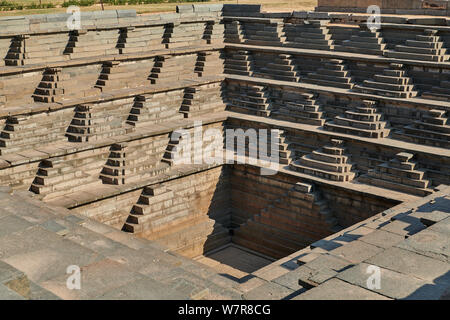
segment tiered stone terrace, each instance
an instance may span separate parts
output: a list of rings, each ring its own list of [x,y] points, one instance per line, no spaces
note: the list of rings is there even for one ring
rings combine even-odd
[[[450,150],[450,105],[449,18],[382,15],[381,28],[375,32],[365,28],[366,15],[320,12],[262,12],[259,5],[194,5],[178,6],[176,13],[137,16],[134,10],[82,13],[82,29],[67,30],[67,14],[0,18],[0,131],[0,252],[0,298],[23,299],[107,299],[120,298],[153,299],[305,299],[336,298],[363,299],[448,298],[449,289]],[[72,264],[81,266],[88,287],[76,293],[67,290],[65,269]],[[365,282],[367,265],[378,265],[386,282],[381,289],[367,289]],[[279,158],[278,171],[264,176],[261,150]],[[201,161],[203,157],[237,153],[246,164],[235,161],[223,163]],[[229,129],[248,134],[225,144]],[[39,270],[29,269],[35,258],[40,260]],[[191,153],[185,151],[188,142],[193,142]],[[204,142],[194,143],[200,135]]]

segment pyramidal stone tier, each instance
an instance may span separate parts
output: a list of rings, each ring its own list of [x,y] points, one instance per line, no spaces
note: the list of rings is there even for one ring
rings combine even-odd
[[[67,129],[66,136],[69,142],[88,142],[93,130],[91,126],[92,120],[92,116],[91,105],[88,104],[84,105],[79,105],[75,107],[74,112],[74,116],[71,121],[71,123]]]
[[[113,144],[110,148],[108,157],[101,167],[99,178],[103,184],[121,185],[125,184],[134,183],[157,175],[166,172],[169,167],[166,163],[162,163],[159,155],[152,154],[150,151],[153,145],[147,144],[144,149],[148,152],[144,152],[130,142],[122,142]]]
[[[310,153],[303,156],[299,159],[290,163],[290,169],[299,172],[330,180],[341,182],[349,182],[355,177],[355,173],[351,171],[353,166],[350,162],[349,156],[345,154],[344,142],[342,140],[332,139],[330,143]]]
[[[121,84],[130,76],[126,73],[122,72],[121,73],[118,67],[121,63],[118,61],[108,61],[103,63],[101,72],[97,81],[95,87],[99,88],[103,91],[109,88],[119,88],[123,85]]]
[[[337,116],[331,121],[324,124],[324,128],[330,131],[354,135],[371,138],[383,138],[389,135],[390,130],[386,128],[386,123],[383,119],[383,115],[377,112],[376,103],[375,101],[364,100],[362,106],[358,106],[350,110],[346,110],[344,114]]]
[[[245,40],[244,28],[240,21],[232,21],[232,22],[225,24],[224,37],[225,42],[232,43],[243,43]]]
[[[335,50],[356,53],[360,53],[376,55],[383,55],[385,50],[386,46],[380,32],[371,30],[367,28],[366,23],[360,25],[360,29],[356,34],[352,35],[349,40],[344,40],[341,45],[335,46]]]
[[[432,190],[428,189],[430,182],[424,179],[425,171],[418,169],[417,163],[411,161],[414,155],[406,152],[397,153],[394,158],[385,163],[379,165],[374,169],[370,169],[367,174],[358,178],[358,181],[361,182],[385,188],[420,196],[425,196],[431,194]]]
[[[437,35],[438,31],[431,29],[425,29],[423,35],[417,35],[415,40],[406,40],[405,45],[396,45],[395,51],[385,51],[385,56],[392,58],[416,60],[442,62],[448,60],[447,50],[445,49],[444,44],[440,36]]]
[[[101,32],[94,30],[74,30],[69,32],[69,41],[63,53],[67,55],[72,59],[108,55],[114,55],[119,53],[119,48],[116,47],[119,40],[120,30],[114,29],[110,30],[105,30]]]
[[[152,222],[152,219],[156,219],[162,215],[171,205],[170,201],[174,196],[174,192],[163,185],[155,187],[145,187],[137,202],[133,207],[124,225],[123,230],[128,232],[137,233],[143,231],[146,225]],[[187,203],[184,203],[177,208],[180,212],[188,209]]]
[[[317,104],[316,95],[312,93],[303,93],[284,91],[278,96],[271,94],[271,99],[274,110],[272,113],[273,118],[288,121],[307,124],[317,126],[322,126],[325,122],[324,114],[320,105]]]
[[[200,87],[189,87],[185,88],[184,92],[183,99],[180,109],[180,111],[184,116],[186,118],[192,117],[194,115],[198,116],[198,115],[223,111],[225,110],[225,105],[223,101],[222,94],[222,87],[220,83],[215,83]]]
[[[68,60],[68,56],[62,54],[63,50],[67,43],[67,35],[62,33],[60,34],[49,35],[37,37],[33,37],[29,35],[19,35],[12,38],[11,43],[4,62],[6,65],[13,66],[17,66],[35,64],[56,62]]]
[[[125,184],[126,167],[127,163],[126,158],[126,153],[127,143],[117,143],[112,145],[110,149],[110,153],[106,163],[103,167],[99,177],[104,184],[113,184],[117,185],[121,184]]]
[[[62,101],[64,93],[64,89],[60,87],[60,81],[62,81],[65,76],[61,75],[62,68],[46,68],[43,74],[42,79],[32,96],[34,101],[47,103],[58,102]]]
[[[375,75],[373,80],[364,80],[363,85],[356,85],[353,89],[356,91],[366,93],[398,98],[409,98],[417,96],[417,91],[414,91],[414,85],[411,78],[408,77],[403,65],[395,63],[391,63],[388,69],[384,69],[382,74]]]
[[[178,91],[174,91],[170,92],[166,92],[151,94],[138,95],[134,98],[134,102],[127,119],[126,123],[136,128],[169,121],[174,121],[183,119],[183,115],[179,111],[179,107],[183,100],[183,93]]]
[[[252,66],[253,60],[251,54],[251,52],[243,50],[238,51],[233,51],[230,56],[225,59],[224,72],[228,74],[234,74],[246,76],[253,76]]]
[[[223,43],[224,32],[225,26],[224,28],[224,24],[220,23],[217,21],[211,21],[207,22],[203,36],[203,39],[206,40],[207,44],[216,44]]]
[[[58,136],[63,133],[68,124],[68,120],[62,118],[53,120],[50,126],[47,121],[48,116],[45,114],[37,114],[32,117],[20,115],[7,117],[3,128],[0,133],[0,154],[3,155],[17,153],[34,147],[37,145],[42,146],[53,143]]]
[[[399,139],[414,143],[434,146],[444,148],[450,148],[450,121],[445,115],[446,111],[433,109],[428,111],[425,115],[423,115],[421,120],[416,120],[413,124],[406,126],[401,130],[393,132],[393,137]]]
[[[164,40],[166,47],[171,49],[176,48],[191,46],[195,46],[205,44],[207,41],[203,39],[206,26],[206,23],[202,22],[197,22],[183,23],[178,22],[167,24],[165,29]]]
[[[103,153],[98,153],[95,157],[91,156],[83,156],[68,160],[63,157],[58,157],[42,160],[39,164],[38,170],[32,183],[29,190],[39,195],[38,199],[49,200],[55,198],[85,189],[94,189],[101,185],[98,174],[91,174],[81,168],[77,164],[82,163],[86,165],[86,168],[95,168],[91,170],[96,170],[97,166],[104,162]]]
[[[295,47],[304,49],[321,50],[334,50],[334,42],[331,38],[331,35],[327,27],[329,20],[306,20],[301,24],[294,24],[286,23],[284,26],[284,30],[286,38],[284,45],[286,47]]]
[[[253,74],[254,76],[259,77],[268,78],[282,81],[299,82],[300,78],[298,69],[296,65],[292,56],[287,54],[279,54],[274,60],[269,62],[262,68],[256,72],[256,70]]]
[[[241,86],[229,87],[227,93],[228,91],[228,110],[247,114],[251,114],[259,116],[268,117],[271,115],[272,110],[272,106],[269,97],[269,95],[263,86],[251,85],[246,86]]]
[[[224,61],[222,53],[219,51],[205,51],[197,53],[197,58],[194,71],[199,77],[211,75],[223,74],[224,70]]]
[[[183,154],[183,150],[179,147],[180,141],[181,143],[184,137],[180,133],[175,131],[172,131],[169,142],[164,153],[163,158],[161,161],[168,164],[171,166],[178,164],[175,162],[179,161],[182,162],[187,159],[185,159],[185,155]]]
[[[317,71],[309,74],[301,80],[306,83],[310,83],[324,86],[328,86],[337,87],[345,89],[350,89],[354,87],[353,80],[350,75],[350,72],[345,65],[343,60],[337,59],[322,59],[323,67],[317,69]]]
[[[126,134],[131,132],[133,128],[130,124],[122,123],[122,119],[118,119],[118,115],[123,111],[117,105],[106,103],[102,105],[88,104],[83,104],[75,106],[72,119],[67,127],[65,135],[67,137],[69,142],[89,142],[103,140],[113,136]]]
[[[277,21],[269,23],[253,23],[245,25],[243,31],[244,43],[249,45],[272,46],[281,46],[286,38],[283,29],[283,24]]]
[[[164,26],[157,26],[153,27],[128,27],[120,29],[120,33],[117,45],[120,54],[127,54],[147,51],[150,46],[154,50],[161,50],[166,48],[165,44],[163,43],[165,30]]]
[[[150,75],[148,78],[152,84],[166,84],[181,80],[197,78],[199,76],[194,72],[197,58],[197,55],[191,54],[187,54],[183,55],[174,56],[164,55],[155,57],[155,62]]]

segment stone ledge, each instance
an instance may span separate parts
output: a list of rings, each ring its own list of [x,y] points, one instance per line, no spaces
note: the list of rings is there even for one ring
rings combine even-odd
[[[219,76],[201,77],[196,80],[186,80],[180,81],[174,85],[164,83],[145,86],[142,86],[138,88],[113,90],[107,93],[103,93],[99,96],[91,96],[80,99],[67,100],[60,103],[38,103],[25,106],[14,106],[0,109],[0,119],[10,116],[22,115],[48,111],[53,111],[75,106],[81,104],[103,102],[145,94],[156,93],[167,91],[171,91],[191,86],[198,86],[206,84],[220,82],[224,80],[224,76],[220,75]]]
[[[292,87],[319,92],[344,94],[350,96],[358,97],[364,100],[380,100],[392,102],[407,102],[413,105],[423,106],[424,105],[429,105],[431,110],[434,107],[446,110],[450,110],[450,107],[447,102],[443,101],[417,98],[402,99],[398,98],[392,98],[383,96],[360,93],[348,90],[304,83],[298,83],[276,80],[246,76],[242,76],[231,74],[225,74],[226,79],[249,82],[253,83],[270,85],[284,87]]]
[[[373,144],[400,150],[399,152],[407,150],[410,150],[415,153],[422,153],[432,155],[438,155],[442,157],[450,158],[450,150],[428,146],[424,146],[406,142],[401,140],[391,139],[387,138],[379,139],[366,138],[357,136],[318,129],[317,126],[313,126],[299,123],[295,123],[287,121],[268,118],[253,115],[243,114],[236,112],[229,111],[228,118],[232,119],[243,120],[258,123],[264,123],[276,128],[300,130],[307,132],[312,132],[323,135],[329,136],[336,139],[343,139],[347,141],[354,141],[363,142],[367,144]]]
[[[115,136],[98,141],[94,143],[80,143],[64,142],[59,151],[49,151],[45,148],[43,148],[43,156],[30,158],[23,156],[17,159],[15,154],[0,156],[0,160],[5,161],[10,164],[8,166],[2,165],[1,169],[39,161],[49,158],[72,154],[89,150],[94,150],[98,148],[110,146],[115,143],[128,142],[169,133],[179,128],[189,129],[194,127],[194,121],[198,120],[203,122],[203,124],[211,124],[226,121],[228,112],[222,112],[211,115],[207,115],[185,119],[178,121],[172,121],[171,125],[163,124],[150,124],[151,130],[146,126],[137,129],[131,133],[119,136]],[[32,151],[40,151],[33,149],[28,149]],[[52,145],[48,147],[52,149]]]
[[[433,67],[436,68],[450,69],[450,62],[436,62],[412,60],[396,59],[371,55],[335,51],[319,50],[303,49],[288,47],[280,47],[260,46],[229,43],[225,42],[225,49],[231,49],[253,51],[257,51],[279,53],[295,55],[300,55],[324,58],[337,59],[351,60],[364,61],[376,63],[383,63],[387,64],[394,63],[398,63],[407,65]]]
[[[110,61],[125,61],[129,60],[150,58],[163,55],[180,55],[200,52],[201,51],[212,51],[224,49],[224,45],[208,45],[192,47],[187,46],[179,48],[167,49],[151,51],[147,53],[120,54],[114,55],[97,56],[85,58],[79,58],[66,61],[41,64],[18,66],[4,66],[0,67],[0,76],[17,74],[30,72],[43,70],[47,68],[69,67],[93,64],[99,64]]]

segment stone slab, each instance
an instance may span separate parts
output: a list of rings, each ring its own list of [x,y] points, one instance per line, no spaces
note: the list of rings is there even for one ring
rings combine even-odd
[[[422,279],[429,282],[433,282],[443,284],[450,285],[450,269],[449,264],[423,255],[396,247],[392,247],[367,260],[366,263],[372,264],[378,266]]]
[[[285,287],[278,284],[271,282],[269,282],[252,290],[244,294],[243,296],[245,300],[281,300],[285,298],[294,292],[294,290]]]
[[[339,279],[333,278],[319,286],[311,289],[293,298],[292,300],[385,300],[390,299],[386,297],[368,290],[362,288],[358,286],[350,284]]]

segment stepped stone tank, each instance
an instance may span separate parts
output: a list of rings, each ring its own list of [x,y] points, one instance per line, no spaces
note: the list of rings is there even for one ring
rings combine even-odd
[[[381,18],[381,28],[375,32],[366,29],[367,15],[326,12],[326,0],[319,0],[319,11],[265,13],[259,5],[183,5],[174,13],[139,16],[132,10],[81,13],[81,30],[68,30],[66,14],[0,18],[0,289],[1,299],[447,299],[450,294],[449,242],[450,202],[450,19],[446,16],[420,17],[385,14]],[[270,132],[269,141],[242,139],[244,162],[209,163],[195,159],[214,149],[219,154],[237,151],[239,139],[228,145],[224,139],[193,144],[192,153],[179,157],[186,142],[214,131],[224,135],[231,130]],[[259,150],[269,150],[274,145],[279,164],[275,173],[264,175]],[[82,268],[82,290],[68,290],[66,268],[72,265]],[[383,285],[380,289],[366,287],[368,266],[380,267]]]

